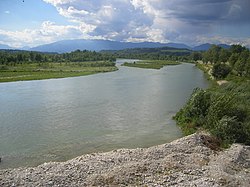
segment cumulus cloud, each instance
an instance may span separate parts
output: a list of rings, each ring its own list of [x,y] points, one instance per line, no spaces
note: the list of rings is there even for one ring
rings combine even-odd
[[[212,36],[208,38],[209,37],[201,36],[197,36],[197,40],[202,43],[211,43],[224,44],[228,44],[230,45],[235,44],[239,44],[245,46],[250,47],[250,38],[241,38],[243,37],[236,38],[221,36]]]
[[[230,42],[216,33],[216,28],[222,25],[233,25],[237,24],[248,25],[250,29],[250,0],[177,0],[99,0],[42,0],[54,6],[60,15],[66,18],[72,25],[64,26],[49,22],[44,22],[40,28],[36,30],[30,31],[10,32],[0,31],[0,34],[4,35],[3,33],[10,38],[12,37],[13,41],[17,41],[17,35],[23,35],[26,41],[35,36],[43,43],[46,41],[55,41],[60,39],[79,38],[99,38],[123,41],[144,41],[167,42],[181,42],[193,45],[208,40],[218,42],[226,41]],[[245,40],[248,42],[250,41],[245,38],[236,37],[235,40]],[[37,40],[35,43],[39,43]]]
[[[55,23],[48,21],[44,21],[46,22],[43,22],[40,28],[35,30],[27,29],[20,31],[8,31],[1,29],[0,30],[0,37],[1,43],[6,44],[10,44],[14,47],[30,46],[34,46],[48,43],[60,40],[63,38],[66,39],[73,39],[80,38],[84,37],[84,32],[86,28],[87,27],[81,28],[84,26],[82,25],[78,26],[64,25],[56,25]]]
[[[114,1],[110,0],[98,0],[94,1],[88,0],[83,1],[77,0],[43,0],[55,6],[60,14],[68,18],[72,21],[88,25],[93,29],[88,29],[88,34],[92,36],[103,36],[104,38],[117,40],[130,41],[142,41],[142,40],[163,42],[170,41],[175,41],[180,42],[185,38],[197,38],[196,35],[201,35],[212,32],[214,27],[219,24],[225,24],[234,21],[247,21],[250,14],[249,12],[250,4],[248,0],[202,0],[167,0],[118,0]]]
[[[71,1],[67,1],[45,0],[45,2],[49,3],[55,6],[60,14],[66,17],[73,22],[81,24],[87,25],[93,29],[87,33],[91,36],[101,36],[107,39],[125,41],[129,38],[135,37],[130,35],[133,33],[138,34],[138,30],[149,30],[151,26],[154,22],[154,17],[155,15],[151,12],[145,12],[145,10],[138,8],[134,6],[133,2],[126,0],[118,0],[114,1],[110,0],[98,0],[94,2],[89,0],[83,1],[77,0]],[[147,38],[144,39],[147,40]]]

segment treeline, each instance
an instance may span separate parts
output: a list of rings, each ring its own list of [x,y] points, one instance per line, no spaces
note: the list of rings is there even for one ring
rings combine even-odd
[[[224,78],[229,74],[230,74],[242,77],[250,77],[250,52],[247,48],[240,45],[232,45],[231,48],[227,49],[214,45],[207,51],[205,52],[195,52],[191,53],[190,58],[190,60],[197,61],[201,61],[206,64],[209,63],[213,65],[212,75],[216,78]]]
[[[82,50],[84,51],[77,50],[73,52],[60,54],[56,53],[45,53],[30,51],[9,50],[0,50],[0,64],[3,65],[13,65],[27,63],[48,63],[55,62],[76,62],[97,61],[107,61],[114,62],[116,58],[111,54],[97,53],[99,52],[92,51]]]
[[[107,54],[112,54],[118,58],[136,59],[147,60],[175,60],[186,61],[188,60],[191,53],[191,50],[185,49],[179,49],[168,47],[163,47],[159,48],[141,48],[127,49],[121,50],[115,51],[117,50],[109,51],[102,51],[102,53]]]

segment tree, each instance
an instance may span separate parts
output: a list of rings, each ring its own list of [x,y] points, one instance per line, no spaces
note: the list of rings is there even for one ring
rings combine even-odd
[[[219,61],[219,57],[220,51],[222,48],[216,45],[212,45],[212,47],[208,50],[210,50],[211,58],[212,58],[211,62],[214,63],[220,62]]]
[[[224,62],[225,64],[228,60],[230,56],[230,52],[227,50],[222,48],[219,53],[219,62]]]
[[[247,59],[245,67],[246,75],[248,77],[250,77],[250,54],[248,58],[249,59]]]
[[[234,66],[237,61],[239,57],[239,54],[238,53],[234,53],[230,56],[229,61],[229,65],[230,63],[231,67],[235,67]]]
[[[190,59],[194,61],[202,60],[202,56],[201,52],[193,52],[192,54],[191,52]]]
[[[35,55],[35,59],[37,62],[41,62],[42,60],[42,55],[38,53]]]
[[[240,54],[242,51],[246,50],[246,47],[244,47],[240,45],[232,45],[230,49],[231,53],[236,53]]]
[[[218,63],[214,65],[212,71],[212,75],[217,79],[224,78],[230,73],[231,69],[228,65],[220,63]]]
[[[210,56],[208,52],[204,52],[202,55],[202,57],[203,63],[207,64],[210,60],[211,62],[210,57]]]
[[[237,71],[238,75],[242,76],[243,75],[246,73],[245,67],[247,63],[247,61],[249,57],[249,51],[247,50],[245,50],[241,52],[237,61],[234,66],[235,70]]]
[[[18,62],[22,62],[23,60],[23,56],[20,52],[17,56],[17,60]]]

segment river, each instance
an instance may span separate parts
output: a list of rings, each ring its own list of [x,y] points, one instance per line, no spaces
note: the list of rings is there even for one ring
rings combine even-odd
[[[23,166],[33,166],[50,161],[63,161],[83,154],[104,151],[121,148],[126,148],[147,147],[168,142],[178,138],[183,135],[172,119],[172,117],[185,103],[195,87],[205,88],[209,85],[202,72],[193,65],[185,63],[177,66],[167,66],[159,70],[134,68],[119,66],[124,60],[121,59],[117,61],[119,71],[79,77],[30,81],[23,81],[0,84],[0,156],[3,160],[0,164],[0,169]]]

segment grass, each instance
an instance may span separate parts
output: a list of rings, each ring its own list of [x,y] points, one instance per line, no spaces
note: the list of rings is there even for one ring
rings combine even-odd
[[[47,63],[39,64],[35,63],[25,64],[18,64],[14,66],[12,66],[0,65],[0,82],[25,81],[23,80],[37,80],[55,78],[63,78],[68,77],[83,76],[97,73],[114,71],[117,70],[117,66],[111,66],[109,65],[105,66],[105,63],[102,63],[103,66],[96,66],[95,62],[86,62],[88,63],[83,62],[81,62],[76,63]]]
[[[165,66],[168,65],[177,65],[181,63],[176,61],[162,60],[143,60],[141,61],[137,61],[133,63],[130,63],[126,62],[122,65],[125,66],[132,67],[143,68],[156,69],[160,69]]]

